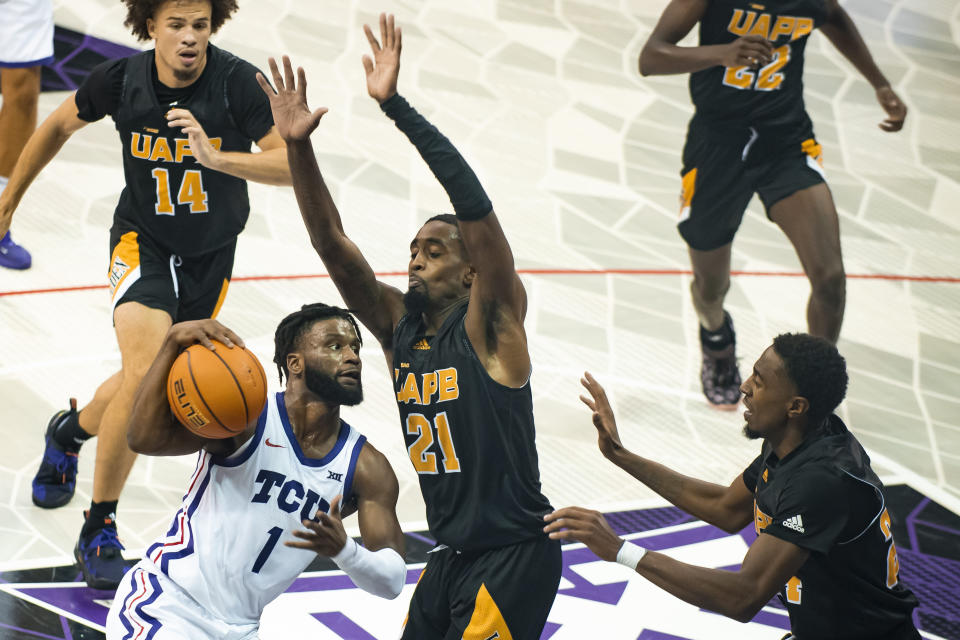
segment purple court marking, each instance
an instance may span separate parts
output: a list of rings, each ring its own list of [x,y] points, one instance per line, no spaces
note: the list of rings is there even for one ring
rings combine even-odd
[[[68,619],[61,615],[59,616],[63,632],[64,632],[64,640],[73,640],[73,636],[69,626]]]
[[[50,640],[63,640],[63,638],[52,636],[39,632],[30,630],[0,622],[0,628],[3,628],[18,632],[27,634],[32,637],[44,638]]]
[[[647,629],[641,632],[637,639],[638,640],[690,640],[684,637],[660,632]]]
[[[114,59],[128,56],[139,52],[139,50],[57,26],[54,33],[55,49],[66,47],[70,48],[69,53],[44,67],[55,77],[47,77],[43,87],[45,91],[68,90],[73,90],[77,88],[80,81],[88,75],[92,67],[89,60],[78,66],[70,63],[82,54],[94,54],[105,59]]]
[[[548,640],[560,629],[562,625],[556,623],[552,623],[548,621],[545,625],[539,640]]]
[[[341,612],[324,612],[320,613],[312,613],[311,615],[345,640],[377,640],[377,638],[366,631]]]
[[[432,546],[436,545],[436,541],[434,539],[422,534],[414,532],[406,532],[405,535],[412,538],[428,544]]]
[[[919,551],[919,547],[916,532],[916,518],[921,511],[929,504],[930,500],[927,498],[923,498],[913,510],[907,515],[906,519],[909,542],[912,549]]]
[[[27,588],[16,590],[30,596],[94,624],[105,626],[108,609],[104,606],[93,601],[96,599],[111,599],[115,592],[90,589],[86,587],[74,587]]]

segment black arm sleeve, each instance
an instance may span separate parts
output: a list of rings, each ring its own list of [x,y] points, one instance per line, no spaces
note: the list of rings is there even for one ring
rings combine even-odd
[[[242,60],[231,74],[229,79],[227,92],[230,111],[240,132],[254,142],[258,141],[268,134],[274,124],[269,100],[260,87],[256,80],[257,68]]]
[[[492,204],[475,174],[457,150],[444,135],[421,115],[399,94],[395,94],[381,104],[381,108],[416,147],[421,156],[446,192],[458,218],[465,220],[479,220],[492,212]]]
[[[78,89],[75,98],[79,118],[87,122],[94,122],[108,115],[113,115],[118,108],[122,92],[127,59],[122,59],[106,61],[96,66]]]

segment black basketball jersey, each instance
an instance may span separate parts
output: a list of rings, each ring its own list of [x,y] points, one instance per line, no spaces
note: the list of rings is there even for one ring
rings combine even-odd
[[[834,414],[826,425],[780,461],[768,445],[744,473],[745,484],[755,495],[755,526],[757,533],[770,534],[811,551],[810,557],[778,594],[789,613],[792,630],[797,637],[824,640],[862,640],[882,638],[899,628],[912,629],[911,612],[918,604],[912,592],[898,581],[899,563],[881,483],[869,465],[869,457],[841,420]]]
[[[464,320],[467,308],[466,302],[447,317],[436,336],[425,337],[423,320],[405,315],[395,329],[393,362],[396,394],[407,451],[418,475],[430,530],[437,541],[457,550],[477,550],[495,548],[544,535],[542,517],[553,509],[541,491],[530,382],[520,388],[508,388],[491,379],[475,353],[467,335]]]
[[[128,57],[119,107],[112,115],[122,142],[125,184],[115,212],[114,227],[146,234],[171,254],[194,256],[214,250],[228,243],[241,232],[250,213],[246,181],[202,166],[193,157],[186,134],[179,128],[168,128],[165,114],[172,108],[181,107],[189,110],[201,125],[213,146],[221,150],[249,152],[253,141],[239,130],[228,105],[226,87],[234,71],[245,62],[225,51],[208,44],[206,66],[194,89],[186,99],[173,105],[159,103],[153,86],[152,75],[154,51],[150,50]]]
[[[772,60],[761,68],[715,66],[691,74],[689,82],[691,96],[698,116],[722,124],[753,126],[759,129],[788,129],[807,130],[794,136],[809,136],[812,126],[804,108],[802,78],[805,47],[810,33],[824,22],[826,15],[826,0],[764,0],[758,3],[747,0],[710,0],[699,26],[700,45],[726,44],[744,35],[759,35],[771,41],[774,48]]]

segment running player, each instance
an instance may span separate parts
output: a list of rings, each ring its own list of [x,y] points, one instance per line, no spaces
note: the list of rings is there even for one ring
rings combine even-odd
[[[110,262],[107,269],[122,370],[100,385],[91,403],[78,413],[75,406],[54,416],[47,427],[45,455],[33,483],[32,498],[36,505],[49,508],[65,505],[74,494],[78,452],[83,440],[98,434],[92,501],[74,552],[89,586],[114,590],[126,567],[121,557],[115,515],[118,498],[135,459],[124,438],[134,392],[174,321],[214,317],[224,300],[232,271],[236,242],[249,214],[246,180],[289,185],[289,171],[281,139],[274,129],[269,104],[255,82],[255,67],[207,42],[237,8],[235,0],[126,0],[128,25],[140,40],[154,39],[155,49],[97,66],[77,92],[66,99],[31,137],[0,200],[0,235],[4,232],[27,187],[75,131],[110,114],[121,137],[125,182],[110,231]],[[263,152],[250,153],[254,141]]]
[[[148,455],[178,455],[200,451],[197,467],[169,531],[157,541],[121,583],[108,616],[107,638],[256,638],[262,608],[282,593],[311,562],[315,553],[330,558],[360,587],[381,597],[396,598],[406,579],[402,535],[395,509],[400,487],[388,460],[339,416],[340,405],[353,406],[362,401],[359,326],[347,310],[315,303],[285,317],[276,330],[274,358],[282,379],[287,376],[286,391],[271,395],[258,420],[238,436],[221,440],[202,439],[177,423],[170,410],[165,389],[170,368],[182,349],[198,342],[213,350],[212,338],[230,347],[244,343],[231,331],[212,319],[174,324],[135,397],[128,438],[133,450]],[[340,516],[357,511],[364,547],[346,535]]]
[[[756,191],[765,206],[768,218],[779,225],[793,245],[812,287],[806,313],[809,333],[837,342],[845,307],[845,276],[840,247],[838,216],[822,168],[821,150],[804,106],[802,79],[805,47],[810,33],[818,27],[876,90],[877,99],[889,117],[879,126],[886,131],[901,130],[907,110],[875,63],[849,15],[836,0],[793,0],[765,4],[744,0],[671,0],[642,50],[639,65],[642,75],[690,73],[690,92],[695,108],[683,152],[681,211],[678,230],[688,245],[693,272],[691,295],[699,319],[702,353],[701,388],[712,407],[734,410],[740,397],[733,322],[723,305],[730,283],[731,245],[748,203]],[[676,44],[699,22],[699,47],[681,47]]]
[[[848,381],[845,362],[830,341],[805,334],[782,334],[765,350],[742,388],[746,408],[744,434],[750,439],[763,439],[761,454],[727,487],[687,477],[628,451],[620,441],[614,415],[603,388],[588,372],[582,382],[592,398],[580,397],[591,408],[602,455],[679,508],[732,534],[752,521],[758,535],[737,571],[704,568],[682,563],[660,553],[649,552],[616,536],[600,513],[576,507],[563,508],[546,517],[551,538],[582,541],[602,559],[620,562],[684,601],[746,623],[777,593],[787,608],[794,638],[828,640],[920,640],[910,615],[918,600],[898,579],[899,564],[881,482],[871,468],[868,456],[834,411],[845,395]]]
[[[560,547],[542,532],[542,517],[552,509],[540,489],[530,382],[530,358],[523,324],[527,296],[514,267],[513,255],[490,202],[472,170],[450,142],[396,93],[402,36],[392,16],[380,15],[380,41],[364,26],[374,57],[364,57],[368,92],[412,142],[449,195],[455,212],[428,219],[410,244],[409,288],[406,293],[379,281],[355,244],[345,235],[338,212],[320,174],[309,138],[326,109],[308,111],[303,69],[296,83],[290,61],[284,57],[284,78],[270,60],[279,95],[260,80],[271,100],[278,129],[286,141],[296,196],[313,244],[346,303],[379,341],[394,377],[403,435],[422,490],[429,528],[439,545],[430,556],[411,601],[403,638],[539,638],[558,588],[561,568]]]
[[[20,154],[29,137],[36,127],[38,99],[41,88],[41,66],[54,60],[53,40],[54,36],[52,0],[8,0],[0,3],[0,92],[3,96],[0,111],[0,193],[2,193]],[[30,253],[12,240],[7,230],[0,238],[0,266],[15,269],[28,269],[33,261]]]

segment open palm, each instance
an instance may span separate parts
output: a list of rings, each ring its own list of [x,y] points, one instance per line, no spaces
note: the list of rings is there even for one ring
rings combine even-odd
[[[269,99],[273,116],[279,135],[286,141],[306,140],[317,127],[321,118],[328,110],[325,106],[311,112],[307,104],[306,95],[306,80],[303,68],[298,68],[296,81],[288,55],[282,57],[284,73],[282,78],[274,58],[269,58],[269,65],[276,87],[276,91],[269,85],[262,74],[257,73],[257,81]]]
[[[378,42],[371,29],[368,25],[364,25],[364,31],[371,47],[373,58],[368,55],[364,55],[362,61],[366,74],[367,88],[370,96],[382,103],[396,93],[402,43],[402,37],[401,28],[395,27],[394,16],[381,13],[380,18],[380,31],[382,43]]]

